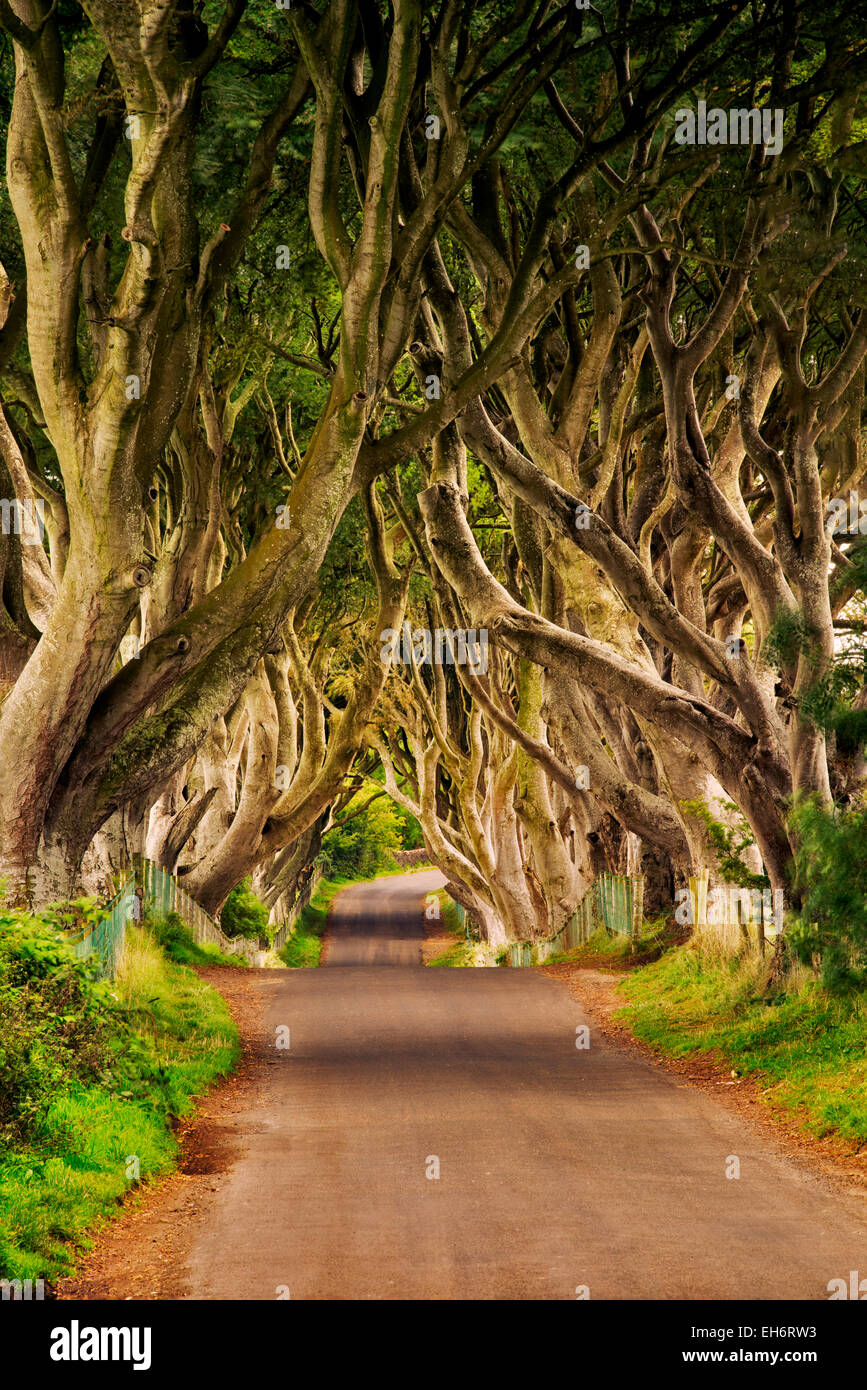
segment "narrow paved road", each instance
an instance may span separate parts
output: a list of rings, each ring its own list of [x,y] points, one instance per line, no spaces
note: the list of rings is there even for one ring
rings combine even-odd
[[[443,886],[446,880],[438,870],[381,879],[347,888],[340,893],[331,916],[324,962],[329,966],[360,965],[422,966],[422,943],[425,937],[423,907],[425,895]]]
[[[335,901],[327,969],[261,973],[268,1037],[287,1024],[292,1044],[268,1068],[267,1104],[241,1116],[246,1145],[227,1175],[219,1206],[194,1247],[189,1273],[196,1298],[301,1299],[574,1299],[582,1286],[592,1299],[824,1299],[829,1279],[867,1272],[867,1233],[863,1200],[839,1194],[788,1159],[744,1121],[692,1087],[603,1041],[590,1026],[590,1048],[576,1049],[576,1029],[589,1022],[561,984],[534,971],[429,969],[418,966],[423,896],[439,879],[414,874],[349,889]],[[725,1178],[732,1155],[740,1161],[740,1179]]]

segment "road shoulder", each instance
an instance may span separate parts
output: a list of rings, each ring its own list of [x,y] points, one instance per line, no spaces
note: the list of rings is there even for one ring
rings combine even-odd
[[[680,1058],[667,1056],[636,1037],[626,1022],[613,1016],[628,1003],[616,988],[629,972],[603,971],[566,963],[536,968],[561,984],[579,1003],[609,1044],[628,1052],[677,1077],[681,1085],[699,1089],[752,1125],[764,1138],[775,1142],[786,1157],[801,1162],[813,1176],[822,1178],[838,1191],[867,1201],[867,1145],[860,1149],[840,1137],[817,1137],[804,1130],[800,1114],[774,1107],[768,1099],[769,1091],[751,1077],[733,1077],[731,1067],[721,1059],[704,1053]]]

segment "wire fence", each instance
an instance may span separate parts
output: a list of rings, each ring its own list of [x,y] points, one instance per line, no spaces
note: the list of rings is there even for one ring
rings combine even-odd
[[[244,938],[231,938],[225,935],[220,926],[186,891],[178,880],[149,860],[140,858],[135,861],[136,877],[142,888],[142,913],[163,917],[172,912],[177,913],[188,926],[197,944],[216,946],[223,953],[241,957],[250,965],[263,966],[267,953],[257,942]]]
[[[543,941],[511,943],[508,948],[509,964],[514,967],[527,967],[543,963],[553,955],[570,950],[584,943],[597,931],[603,928],[610,934],[639,935],[643,919],[644,876],[628,876],[603,873],[595,879],[561,930]]]
[[[135,875],[130,871],[124,878],[118,891],[105,907],[102,917],[64,939],[79,959],[85,959],[94,954],[99,958],[101,977],[115,978],[123,954],[127,924],[135,918],[137,901]]]
[[[201,907],[174,877],[149,860],[137,856],[133,868],[124,877],[117,893],[105,906],[99,919],[64,938],[80,960],[94,955],[98,958],[100,977],[115,978],[123,956],[127,926],[140,921],[143,916],[164,917],[173,911],[183,919],[197,944],[216,946],[222,953],[242,958],[248,965],[263,966],[268,952],[256,941],[226,936],[218,922]]]

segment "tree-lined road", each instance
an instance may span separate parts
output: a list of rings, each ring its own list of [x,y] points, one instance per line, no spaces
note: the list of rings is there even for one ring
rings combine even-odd
[[[767,1139],[699,1091],[604,1041],[591,1025],[589,1049],[576,1049],[576,1029],[589,1022],[561,984],[534,971],[420,968],[418,961],[429,875],[418,874],[352,887],[334,900],[327,969],[260,973],[267,1035],[288,1024],[292,1046],[267,1067],[266,1102],[237,1117],[246,1139],[221,1188],[220,1201],[194,1247],[189,1267],[191,1297],[274,1299],[280,1289],[294,1299],[572,1299],[583,1285],[592,1299],[824,1299],[829,1280],[867,1269],[864,1203],[836,1192],[779,1153]],[[731,1155],[740,1160],[740,1179],[726,1179]]]
[[[429,893],[443,887],[446,881],[438,870],[378,879],[371,883],[355,885],[340,892],[331,915],[323,963],[330,966],[388,965],[395,966],[420,966],[422,962],[422,942],[425,937],[422,912],[418,910],[419,900]]]

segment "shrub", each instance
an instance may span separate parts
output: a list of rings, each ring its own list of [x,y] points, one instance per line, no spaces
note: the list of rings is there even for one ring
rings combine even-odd
[[[723,802],[724,808],[735,815],[735,826],[729,826],[717,820],[702,799],[680,801],[681,808],[704,824],[710,845],[714,851],[720,876],[724,882],[750,888],[764,888],[770,886],[770,880],[765,873],[755,874],[743,859],[743,852],[755,844],[755,838],[746,819],[733,802]]]
[[[794,883],[801,896],[800,908],[788,934],[789,943],[803,961],[819,956],[823,984],[832,989],[863,985],[867,977],[867,809],[863,804],[846,810],[826,808],[814,798],[800,803],[790,812],[789,825],[797,833],[798,845],[794,860]]]
[[[74,1249],[97,1220],[112,1215],[131,1182],[170,1170],[176,1153],[173,1119],[190,1112],[194,1098],[231,1067],[238,1055],[237,1032],[222,998],[193,972],[168,960],[148,927],[130,928],[118,976],[111,985],[97,980],[91,964],[77,960],[58,933],[50,912],[33,916],[0,911],[0,1010],[5,1025],[0,1039],[0,1278],[49,1278],[71,1270]]]
[[[0,1140],[27,1139],[43,1119],[55,1087],[68,1075],[84,1081],[96,1079],[111,1061],[110,995],[106,986],[97,980],[95,966],[78,960],[59,936],[49,913],[21,917],[0,911],[0,1016],[4,1020],[0,1041]]]
[[[333,876],[349,879],[365,879],[396,868],[394,852],[404,847],[405,824],[390,801],[380,798],[365,804],[365,794],[359,794],[348,807],[347,814],[351,816],[345,823],[330,831],[323,837],[323,849]]]
[[[249,939],[257,939],[261,936],[268,937],[269,908],[252,892],[250,877],[242,880],[230,894],[221,912],[221,923],[224,933],[230,937],[241,937]]]

